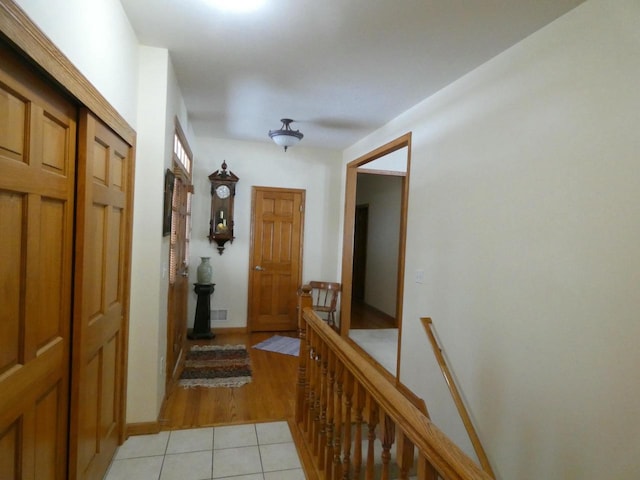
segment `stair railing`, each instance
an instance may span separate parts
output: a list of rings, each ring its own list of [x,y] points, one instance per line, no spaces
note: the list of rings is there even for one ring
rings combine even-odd
[[[493,478],[496,478],[485,451],[479,438],[451,373],[449,369],[441,349],[433,332],[432,327],[432,319],[424,316],[421,320],[431,344],[437,361],[454,401],[456,407],[469,437],[476,454],[484,471]]]
[[[408,479],[410,475],[422,480],[448,479],[491,480],[490,476],[441,431],[391,383],[311,309],[310,287],[306,286],[300,290],[298,315],[300,339],[299,365],[296,398],[295,421],[306,452],[303,457],[312,459],[314,477],[326,480],[373,479]]]

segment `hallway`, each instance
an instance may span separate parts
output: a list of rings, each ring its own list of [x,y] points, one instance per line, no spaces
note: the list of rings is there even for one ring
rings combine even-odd
[[[130,479],[166,479],[195,480],[232,477],[238,480],[305,479],[288,420],[293,418],[295,399],[295,386],[298,361],[297,357],[250,348],[273,335],[269,333],[231,333],[218,335],[213,340],[189,341],[188,346],[196,344],[205,345],[245,344],[249,353],[252,371],[252,382],[239,388],[187,388],[175,387],[169,395],[164,409],[160,416],[161,433],[130,437],[118,450],[105,480]],[[293,331],[288,336],[297,336]]]

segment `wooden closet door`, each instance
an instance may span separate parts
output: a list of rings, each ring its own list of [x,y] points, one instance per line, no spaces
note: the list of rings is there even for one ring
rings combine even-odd
[[[133,167],[132,148],[86,110],[82,110],[80,117],[76,228],[76,247],[74,309],[74,343],[72,369],[70,451],[70,478],[82,478],[101,479],[124,433],[125,384],[129,282],[131,214]]]
[[[69,365],[72,283],[74,192],[75,177],[76,107],[51,88],[0,40],[0,479],[67,479],[67,446]]]

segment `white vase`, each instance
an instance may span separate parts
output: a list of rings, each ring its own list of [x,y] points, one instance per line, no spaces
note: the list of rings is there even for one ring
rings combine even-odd
[[[201,262],[197,268],[197,284],[211,284],[212,276],[212,267],[210,263],[209,264],[210,257],[201,257]]]

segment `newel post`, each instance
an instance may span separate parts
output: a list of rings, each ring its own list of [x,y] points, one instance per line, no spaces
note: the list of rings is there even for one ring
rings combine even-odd
[[[307,285],[303,285],[298,292],[298,330],[300,341],[299,357],[298,380],[296,388],[296,401],[295,418],[297,423],[302,422],[304,413],[306,376],[308,357],[306,338],[306,322],[303,317],[303,312],[305,308],[310,308],[312,305],[311,287]]]

